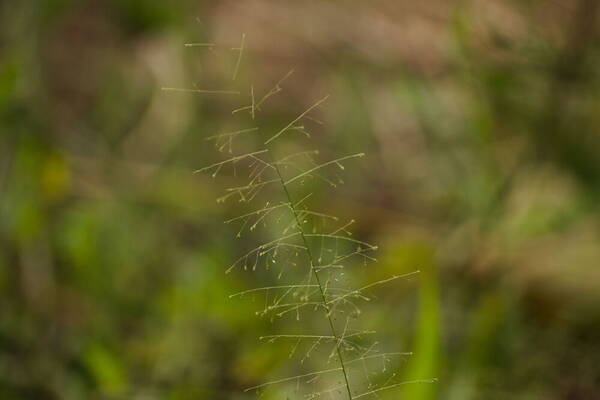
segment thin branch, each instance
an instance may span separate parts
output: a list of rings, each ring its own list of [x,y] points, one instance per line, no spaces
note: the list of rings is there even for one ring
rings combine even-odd
[[[275,94],[281,91],[282,89],[280,85],[290,76],[293,74],[294,70],[292,69],[282,78],[277,82],[275,86],[271,89],[256,103],[255,108],[259,110],[260,110],[261,105],[270,97]]]
[[[296,288],[319,287],[316,285],[281,285],[277,286],[272,286],[256,288],[251,289],[243,291],[229,295],[230,299],[231,298],[238,296],[242,296],[246,294],[260,291],[281,289]]]
[[[315,103],[293,120],[286,126],[270,138],[264,143],[265,145],[276,139],[291,127],[298,121],[308,113],[328,99],[329,95],[327,95]]]
[[[210,90],[198,89],[184,88],[166,87],[162,87],[161,90],[165,91],[186,92],[204,94],[232,94],[239,95],[240,93],[239,91],[227,90]]]
[[[356,399],[370,395],[386,390],[409,384],[426,383],[434,383],[438,381],[435,377],[430,379],[419,379],[407,381],[381,387],[361,394],[354,397]]]
[[[260,128],[257,127],[252,127],[254,128],[249,128],[227,133],[219,134],[207,137],[204,139],[207,140],[218,139],[226,137],[233,137],[245,133],[256,131]]]
[[[258,154],[262,154],[268,152],[268,149],[258,151],[254,152],[245,154],[238,156],[216,163],[213,164],[206,167],[201,168],[197,170],[193,171],[194,174],[209,170],[215,167],[218,167],[228,163],[234,163],[242,159],[249,157],[254,156]]]
[[[350,155],[326,162],[310,169],[284,182],[286,185],[295,181],[305,176],[310,174],[315,171],[325,167],[329,165],[335,164],[339,164],[340,162],[348,159],[355,158],[363,157],[366,153],[359,153]]]
[[[235,66],[232,79],[233,80],[235,81],[237,77],[242,57],[244,49],[245,39],[245,33],[242,33],[241,41],[240,46],[236,48],[232,48],[232,50],[236,50],[239,51],[237,60]]]
[[[217,45],[214,43],[185,43],[184,46],[187,47],[207,47],[211,50]]]

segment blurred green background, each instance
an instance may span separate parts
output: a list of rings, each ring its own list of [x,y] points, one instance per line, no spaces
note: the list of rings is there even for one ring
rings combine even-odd
[[[486,0],[444,1],[285,1],[23,0],[0,2],[0,399],[255,399],[242,389],[281,375],[288,351],[258,344],[257,336],[272,329],[269,321],[255,316],[256,304],[228,299],[228,294],[254,286],[260,278],[223,272],[242,250],[234,228],[221,223],[229,215],[235,215],[237,203],[216,204],[223,184],[191,171],[219,159],[205,137],[236,126],[222,98],[160,91],[161,86],[223,88],[218,76],[231,74],[236,60],[230,51],[246,33],[246,50],[236,84],[266,91],[292,67],[296,71],[266,115],[278,127],[326,93],[332,97],[319,113],[326,126],[314,133],[316,146],[336,155],[364,151],[368,156],[348,169],[347,183],[331,195],[318,197],[319,206],[356,219],[357,237],[380,244],[379,261],[364,281],[421,268],[421,278],[379,289],[377,306],[368,308],[368,323],[401,351],[414,351],[398,372],[404,379],[438,377],[437,384],[407,386],[389,398],[426,399],[600,399],[600,20],[597,0],[533,1]],[[187,48],[188,42],[213,42],[225,49]]]

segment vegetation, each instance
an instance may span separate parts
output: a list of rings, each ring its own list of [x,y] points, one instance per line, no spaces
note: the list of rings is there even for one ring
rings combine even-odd
[[[251,249],[231,264],[226,273],[241,269],[255,271],[264,266],[264,271],[275,270],[276,279],[265,286],[249,289],[230,295],[230,297],[258,296],[263,308],[255,314],[270,318],[292,317],[295,321],[294,333],[265,335],[259,338],[270,342],[292,340],[290,358],[297,354],[302,364],[313,355],[326,351],[323,364],[330,364],[334,359],[337,366],[298,374],[255,385],[244,391],[268,389],[272,386],[288,384],[295,388],[291,391],[300,398],[315,399],[341,395],[349,399],[367,397],[411,383],[433,383],[433,379],[422,379],[411,381],[395,381],[396,372],[389,375],[382,385],[373,381],[373,363],[385,373],[393,359],[411,354],[406,352],[382,352],[378,347],[378,342],[364,339],[377,332],[362,329],[357,321],[361,313],[359,304],[371,300],[368,290],[378,286],[415,275],[418,271],[389,277],[355,289],[348,284],[348,263],[356,258],[361,259],[367,268],[367,263],[377,261],[372,254],[378,247],[352,237],[350,227],[355,221],[341,222],[339,217],[312,209],[307,205],[315,192],[306,188],[311,180],[319,180],[334,188],[344,181],[339,177],[331,179],[325,176],[326,171],[336,167],[343,171],[345,162],[364,157],[365,153],[358,153],[319,163],[314,160],[319,150],[303,150],[280,156],[274,156],[280,148],[292,148],[299,144],[298,135],[311,138],[304,124],[311,121],[324,124],[310,116],[315,109],[327,100],[328,95],[315,102],[274,134],[261,135],[259,126],[208,136],[218,150],[229,153],[228,158],[200,169],[195,172],[209,172],[213,178],[224,168],[231,167],[235,171],[249,169],[244,183],[226,189],[227,194],[217,199],[218,203],[233,198],[242,203],[253,203],[266,192],[264,206],[225,221],[225,223],[239,223],[238,239],[247,231],[257,231],[260,226],[276,236]],[[255,126],[262,106],[275,95],[282,91],[283,82],[291,76],[291,70],[261,97],[256,98],[253,85],[249,89],[250,105],[234,109],[231,113],[246,112],[250,117],[249,123]],[[250,135],[258,142],[259,150],[233,155],[234,141]],[[240,94],[241,91],[165,88],[170,91],[201,94]],[[327,323],[308,323],[302,319],[312,309],[325,316]],[[243,34],[240,46],[232,49],[239,52],[232,76],[236,79],[244,50],[245,36]],[[191,43],[186,46],[216,48],[214,43]],[[279,187],[280,196],[273,197],[272,186]],[[286,145],[280,145],[284,137],[294,138]],[[290,397],[283,394],[274,394],[273,398]],[[312,325],[315,332],[305,328]]]

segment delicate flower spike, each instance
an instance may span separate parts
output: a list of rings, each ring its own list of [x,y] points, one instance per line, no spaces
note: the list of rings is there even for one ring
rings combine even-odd
[[[364,157],[364,152],[322,159],[320,150],[307,148],[306,144],[325,124],[312,115],[330,96],[325,96],[283,122],[271,121],[265,113],[267,102],[278,98],[293,73],[293,69],[264,89],[255,83],[244,82],[239,72],[246,55],[246,35],[242,34],[239,46],[231,48],[235,55],[233,74],[227,73],[227,82],[244,88],[240,90],[212,90],[176,88],[162,88],[167,91],[201,94],[243,94],[244,102],[226,115],[228,119],[236,119],[234,127],[206,137],[221,153],[231,153],[223,159],[196,170],[194,174],[204,174],[228,183],[218,203],[237,199],[244,211],[225,220],[224,224],[233,225],[236,238],[245,237],[233,245],[241,255],[225,269],[225,273],[248,274],[254,272],[262,283],[259,287],[242,289],[228,296],[232,301],[251,300],[256,303],[255,316],[273,321],[280,318],[291,330],[284,333],[275,333],[258,337],[262,345],[290,345],[285,356],[295,362],[298,373],[249,386],[245,391],[286,393],[286,398],[273,393],[274,398],[313,400],[378,398],[379,394],[407,384],[431,384],[435,379],[399,380],[398,368],[410,352],[385,351],[374,330],[364,328],[364,310],[376,297],[378,290],[418,275],[419,271],[390,275],[361,285],[359,275],[354,273],[362,265],[375,266],[378,246],[354,234],[351,229],[359,224],[352,218],[335,215],[311,204],[325,197],[323,188],[336,188],[341,179],[339,175],[352,169],[352,161]],[[213,49],[216,43],[188,43],[184,46]],[[343,207],[336,207],[336,214],[342,214]]]

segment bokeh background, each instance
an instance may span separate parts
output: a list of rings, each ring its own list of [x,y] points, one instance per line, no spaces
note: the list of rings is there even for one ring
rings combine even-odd
[[[251,399],[242,389],[280,375],[287,361],[287,351],[257,343],[258,334],[269,330],[270,321],[256,317],[253,303],[229,300],[228,295],[259,283],[249,275],[223,274],[247,239],[234,239],[236,229],[221,223],[236,211],[237,203],[216,204],[223,184],[192,171],[219,159],[205,137],[236,125],[222,110],[237,103],[222,97],[160,91],[162,86],[220,88],[235,67],[234,48],[246,33],[246,50],[235,85],[265,91],[290,69],[296,70],[267,112],[273,126],[279,126],[327,92],[332,96],[316,114],[326,123],[312,133],[317,145],[333,155],[365,151],[367,156],[347,169],[346,184],[330,195],[318,197],[319,206],[356,219],[356,236],[380,244],[379,261],[365,281],[419,268],[421,277],[377,290],[377,306],[369,308],[369,323],[401,351],[414,351],[397,372],[404,378],[438,377],[437,384],[407,386],[389,398],[432,399],[600,399],[600,69],[599,4],[596,0],[332,1],[282,1],[24,0],[0,2],[0,399]],[[184,47],[188,42],[213,42],[215,49]]]

